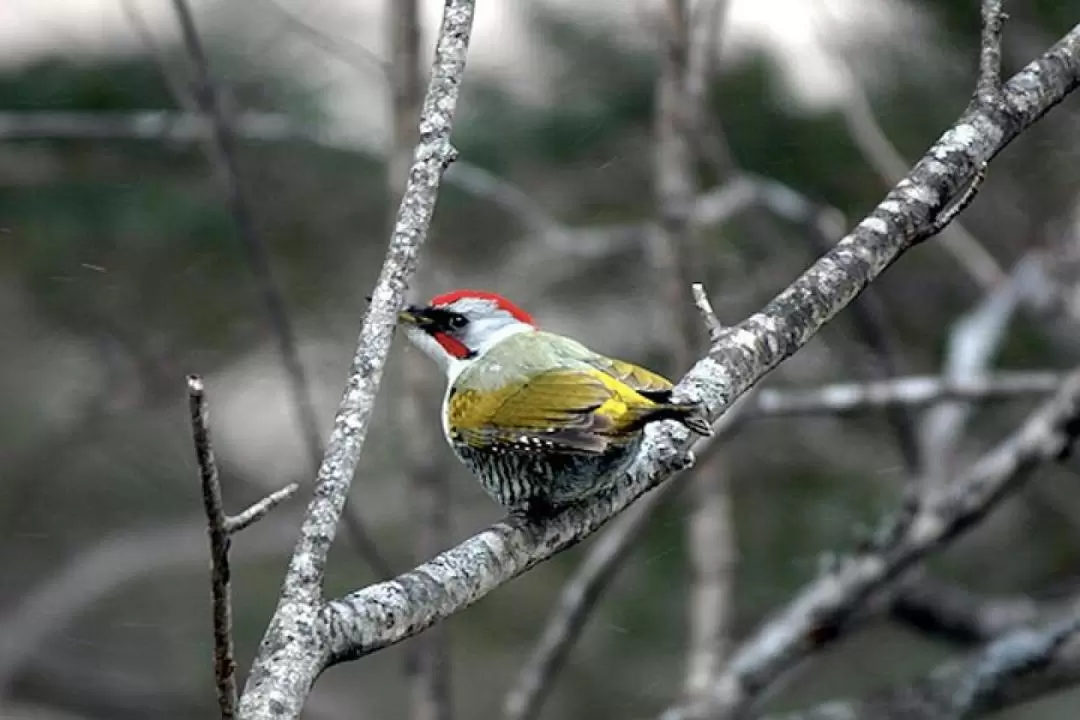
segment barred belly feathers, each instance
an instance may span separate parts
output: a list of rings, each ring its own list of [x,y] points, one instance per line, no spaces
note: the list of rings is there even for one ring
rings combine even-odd
[[[443,431],[456,456],[477,476],[488,495],[508,509],[536,512],[579,501],[606,487],[608,481],[629,465],[640,446],[645,426],[654,421],[675,420],[700,435],[711,435],[711,428],[699,405],[671,401],[671,383],[661,376],[634,365],[597,354],[572,339],[539,330],[528,314],[498,294],[464,290],[437,296],[426,306],[406,308],[399,316],[410,340],[439,364],[449,379],[442,410]]]

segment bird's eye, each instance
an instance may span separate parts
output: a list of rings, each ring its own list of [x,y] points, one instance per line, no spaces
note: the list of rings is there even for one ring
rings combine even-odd
[[[448,319],[448,324],[451,329],[459,330],[465,327],[469,321],[465,316],[458,314],[454,314]]]

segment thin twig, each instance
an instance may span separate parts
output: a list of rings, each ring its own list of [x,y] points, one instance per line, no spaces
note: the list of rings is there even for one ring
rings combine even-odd
[[[223,720],[231,720],[236,716],[237,690],[235,675],[235,658],[232,634],[232,607],[229,560],[229,532],[227,526],[227,517],[223,508],[220,482],[210,438],[208,411],[203,382],[199,376],[190,375],[187,379],[189,405],[195,452],[200,474],[204,507],[207,518],[211,560],[211,577],[215,680],[219,707]]]
[[[292,483],[287,486],[272,493],[249,507],[245,510],[235,515],[227,517],[225,527],[227,532],[231,535],[242,531],[262,519],[280,504],[289,499],[299,490],[299,484]]]
[[[212,156],[227,197],[228,206],[242,247],[255,277],[260,297],[275,337],[291,395],[296,418],[312,467],[318,467],[323,454],[316,410],[305,368],[301,358],[294,328],[280,284],[275,277],[269,251],[257,226],[253,207],[242,180],[234,133],[224,101],[211,73],[209,62],[187,0],[172,0],[183,42],[194,73],[194,88],[197,104],[210,123]],[[357,514],[349,512],[344,519],[351,539],[361,555],[378,575],[389,578],[392,574],[390,566],[382,556],[365,524]]]
[[[981,7],[982,24],[979,63],[979,73],[976,88],[976,95],[978,101],[996,109],[1001,107],[1003,103],[1001,84],[1002,50],[1002,39],[1003,27],[1006,16],[1003,10],[1004,0],[982,0]]]
[[[331,661],[336,633],[311,630],[326,628],[322,583],[330,550],[344,508],[370,423],[397,319],[432,218],[443,173],[456,156],[450,137],[467,55],[475,10],[473,0],[446,0],[432,70],[421,113],[420,134],[384,263],[363,321],[344,392],[297,544],[287,569],[282,593],[241,697],[240,710],[244,717],[297,718],[316,678]]]

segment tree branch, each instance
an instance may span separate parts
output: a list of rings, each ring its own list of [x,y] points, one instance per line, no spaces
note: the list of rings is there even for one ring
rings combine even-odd
[[[796,351],[919,238],[924,230],[980,168],[1080,83],[1080,25],[1022,70],[1003,87],[1008,112],[988,114],[981,108],[970,108],[931,148],[928,153],[867,218],[761,311],[731,328],[687,374],[676,389],[680,397],[700,400],[714,419],[785,358]],[[505,582],[591,534],[630,503],[686,466],[687,433],[666,423],[648,430],[640,455],[625,474],[613,480],[614,489],[583,505],[565,509],[538,526],[514,515],[392,581],[376,584],[329,602],[320,616],[329,643],[329,663],[357,657],[401,641],[470,605]]]
[[[1045,371],[1041,372],[1004,372],[992,374],[925,376],[909,376],[890,380],[861,383],[836,383],[808,389],[771,387],[761,389],[749,411],[749,417],[802,415],[828,413],[842,414],[899,405],[920,406],[946,401],[1003,399],[1050,393],[1059,387],[1064,375],[1058,372]]]
[[[214,670],[219,708],[223,720],[232,720],[236,714],[237,692],[235,676],[235,657],[232,633],[232,606],[229,559],[229,535],[226,527],[227,517],[223,507],[219,477],[210,439],[208,412],[202,378],[191,374],[187,380],[189,407],[196,456],[200,471],[204,509],[207,517],[211,559],[211,583],[214,650]]]
[[[474,0],[446,0],[430,81],[421,112],[420,136],[382,270],[364,318],[346,386],[316,482],[315,491],[301,529],[301,535],[287,569],[281,598],[257,654],[239,706],[242,718],[296,718],[313,683],[334,653],[334,637],[318,630],[323,603],[321,586],[327,559],[348,494],[366,435],[397,319],[409,281],[415,272],[419,250],[426,238],[443,173],[456,155],[450,137],[471,32],[474,10]]]
[[[995,108],[1000,106],[1002,102],[1001,86],[1002,42],[1003,25],[1006,18],[1003,8],[1004,0],[982,0],[981,9],[982,21],[978,80],[976,87],[976,97],[979,102]]]
[[[1066,616],[1037,629],[1025,628],[1015,630],[990,643],[968,658],[943,664],[922,678],[871,695],[864,699],[831,701],[807,710],[770,717],[770,720],[968,720],[989,715],[1054,692],[1069,688],[1080,682],[1080,614],[1075,605]]]
[[[1063,383],[1056,396],[1033,414],[1017,432],[986,454],[965,473],[935,493],[926,493],[880,525],[868,548],[844,560],[805,587],[784,610],[772,618],[741,646],[716,684],[706,709],[709,716],[727,717],[748,707],[779,677],[809,655],[829,645],[848,630],[870,598],[886,588],[906,570],[971,527],[1023,484],[1035,468],[1066,453],[1080,427],[1080,371],[1074,371]],[[676,720],[701,714],[701,708],[676,708],[664,714],[664,720]]]
[[[1006,633],[1033,626],[1052,613],[1062,609],[1063,603],[1039,600],[1029,595],[982,596],[964,588],[923,577],[916,577],[904,583],[890,603],[889,611],[894,619],[926,634],[962,646],[986,643],[1002,637]]]
[[[297,491],[299,486],[294,483],[255,504],[236,517],[230,517],[224,512],[220,480],[210,437],[209,416],[203,380],[198,375],[189,375],[187,379],[188,398],[195,453],[200,472],[203,502],[208,525],[211,560],[211,583],[215,678],[219,707],[223,720],[231,720],[236,716],[237,694],[235,675],[235,653],[232,632],[232,607],[229,553],[231,533],[247,527]]]

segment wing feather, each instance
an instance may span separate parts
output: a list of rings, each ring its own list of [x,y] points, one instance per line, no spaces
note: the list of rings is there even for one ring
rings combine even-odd
[[[552,370],[539,373],[523,384],[487,391],[465,390],[452,393],[447,404],[448,424],[457,441],[473,446],[506,445],[543,452],[600,454],[612,446],[629,442],[633,436],[620,432],[656,408],[655,403],[619,379],[597,368],[584,367],[571,370]]]

